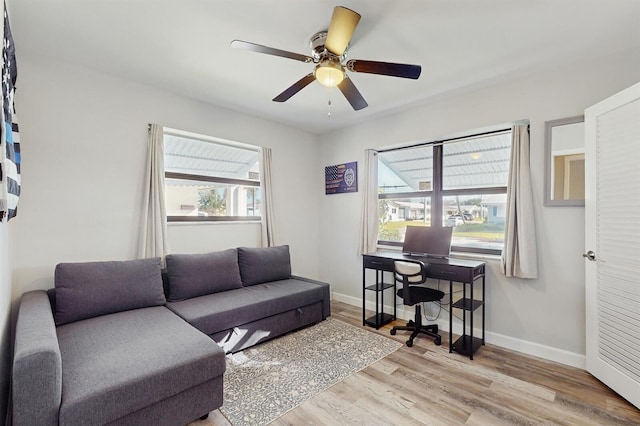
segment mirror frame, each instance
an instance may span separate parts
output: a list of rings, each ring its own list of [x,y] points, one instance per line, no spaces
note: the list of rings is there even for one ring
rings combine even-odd
[[[554,127],[584,122],[584,115],[571,117],[548,121],[545,122],[545,168],[544,191],[544,206],[550,207],[559,206],[585,206],[585,200],[555,200],[551,199],[551,193],[552,153],[552,131]]]

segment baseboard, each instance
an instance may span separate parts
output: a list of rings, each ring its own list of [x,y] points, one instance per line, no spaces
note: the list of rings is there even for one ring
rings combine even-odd
[[[582,369],[586,369],[586,358],[584,354],[579,354],[537,343],[515,338],[497,333],[486,331],[485,336],[485,341],[490,344],[532,356],[574,367]],[[333,292],[332,295],[332,300],[348,304],[354,306],[362,307],[362,299]],[[412,308],[408,308],[402,305],[397,307],[397,316],[399,319],[408,320],[413,318],[414,312]],[[447,332],[449,331],[449,324],[448,319],[441,316],[436,322],[441,330]],[[462,331],[462,325],[455,321],[453,332],[460,335]],[[371,311],[375,310],[375,303],[367,300],[366,309]],[[393,306],[385,305],[385,312],[392,312]],[[474,328],[474,336],[480,336],[482,331]],[[448,316],[447,312],[443,310],[443,314]]]
[[[486,337],[486,341],[491,344],[547,360],[586,370],[586,355],[580,354],[548,346],[533,342],[527,341],[496,333],[487,332]]]

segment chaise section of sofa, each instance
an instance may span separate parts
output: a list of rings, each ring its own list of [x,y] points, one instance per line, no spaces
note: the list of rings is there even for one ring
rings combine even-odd
[[[79,264],[60,264],[56,269],[56,287],[49,298],[46,291],[29,292],[23,295],[18,315],[13,373],[13,425],[105,425],[183,425],[206,414],[222,405],[222,389],[225,366],[224,352],[208,337],[165,308],[159,258],[125,262],[99,262]]]
[[[291,275],[290,257],[288,245],[268,248],[239,248],[201,255],[167,255],[167,273],[169,292],[167,307],[199,330],[211,337],[227,352],[235,352],[302,327],[324,320],[330,315],[330,286],[326,283]]]
[[[126,417],[143,417],[147,424],[158,424],[159,418],[166,424],[179,424],[188,422],[210,412],[215,397],[221,406],[222,396],[216,389],[221,389],[225,363],[207,337],[162,306],[128,311],[94,318],[65,325],[57,328],[63,365],[63,395],[60,411],[60,424],[80,424],[89,419],[95,424],[107,424],[118,420],[119,424],[137,424]],[[167,405],[171,400],[176,404],[181,401],[185,406],[199,406],[196,412],[185,418],[181,410],[173,412],[160,406],[147,409],[160,402]],[[201,387],[203,391],[192,402],[187,396],[192,388]],[[140,416],[139,411],[149,411],[148,415]]]

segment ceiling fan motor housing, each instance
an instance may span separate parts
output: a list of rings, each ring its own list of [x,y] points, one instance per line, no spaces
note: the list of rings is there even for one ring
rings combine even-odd
[[[318,63],[327,58],[331,56],[334,61],[341,62],[345,58],[348,47],[345,50],[342,56],[338,56],[328,51],[325,46],[328,31],[321,31],[312,35],[309,41],[309,45],[311,50],[311,54],[314,59],[314,62]]]

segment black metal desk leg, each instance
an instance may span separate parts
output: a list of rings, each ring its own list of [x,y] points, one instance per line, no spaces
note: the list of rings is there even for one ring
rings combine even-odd
[[[482,281],[482,300],[483,304],[482,309],[482,345],[485,345],[485,311],[486,307],[485,290],[485,277],[483,274]]]
[[[375,309],[376,314],[375,321],[375,326],[376,330],[379,329],[380,325],[380,317],[378,308],[379,304],[379,300],[380,292],[376,290],[375,295],[375,301],[376,311]],[[380,281],[379,276],[380,271],[376,269],[376,287]]]
[[[362,316],[363,326],[367,325],[366,324],[366,289],[365,291],[366,285],[366,269],[363,265],[362,275],[363,273],[363,278],[362,295],[363,305]]]
[[[474,324],[474,315],[473,306],[474,296],[473,298],[474,290],[474,282],[472,281],[470,285],[470,300],[471,308],[469,312],[470,318],[470,333],[469,337],[470,349],[470,360],[473,360],[473,340],[474,328],[473,330]]]
[[[465,337],[466,337],[466,331],[467,311],[466,309],[462,309],[462,331],[460,341],[463,350],[466,350],[467,346],[466,344],[467,340]],[[462,285],[463,289],[463,294],[462,299],[463,301],[467,299],[466,292],[466,285],[463,281]]]
[[[453,318],[452,314],[453,304],[453,288],[452,281],[449,281],[449,353],[452,353],[453,343],[452,339],[453,335],[452,331],[453,327]]]
[[[395,274],[393,274],[392,279],[393,281],[392,297],[394,309],[393,312],[393,320],[396,320],[397,318],[397,308],[396,289],[396,285]]]
[[[380,293],[380,312],[383,313],[384,311],[384,291],[381,291],[376,293]],[[382,283],[384,280],[384,271],[380,271],[380,274],[381,278],[379,282]],[[382,325],[382,315],[381,313],[377,329]]]

